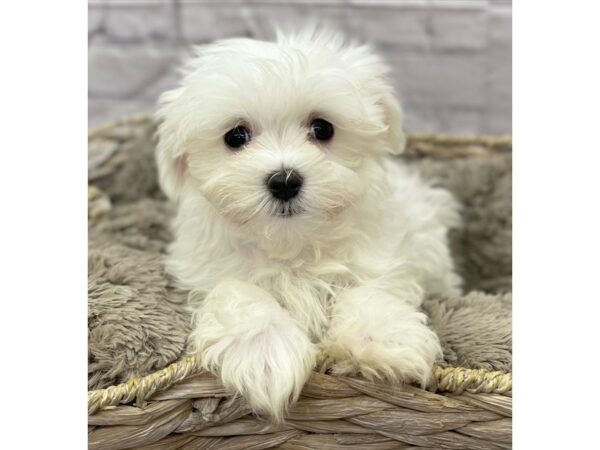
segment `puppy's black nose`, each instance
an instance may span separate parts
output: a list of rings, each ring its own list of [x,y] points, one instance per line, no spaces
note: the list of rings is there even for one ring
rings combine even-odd
[[[294,197],[297,196],[301,189],[303,182],[302,176],[293,170],[289,170],[287,171],[281,171],[272,173],[271,175],[267,177],[266,182],[268,188],[273,196],[278,199],[285,201],[289,200]]]

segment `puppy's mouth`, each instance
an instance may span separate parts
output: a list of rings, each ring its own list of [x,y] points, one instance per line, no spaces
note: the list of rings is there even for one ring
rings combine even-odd
[[[275,205],[272,215],[283,218],[287,218],[299,215],[304,211],[297,203],[296,201],[278,201]]]

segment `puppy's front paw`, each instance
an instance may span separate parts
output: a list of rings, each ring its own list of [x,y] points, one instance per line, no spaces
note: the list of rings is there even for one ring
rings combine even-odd
[[[406,382],[416,382],[425,387],[431,378],[434,363],[441,355],[440,345],[436,335],[424,325],[416,326],[404,332],[386,336],[376,333],[371,334],[364,332],[353,335],[352,333],[339,333],[326,343],[324,350],[326,360],[325,365],[329,366],[333,375],[354,375],[359,374],[369,379],[381,378]]]
[[[316,350],[305,334],[295,327],[283,327],[274,323],[254,332],[243,335],[226,337],[204,350],[202,360],[207,367],[219,373],[225,387],[243,397],[255,413],[268,416],[275,422],[281,422],[287,409],[298,397],[315,364],[316,358]]]
[[[327,339],[323,343],[322,352],[323,356],[322,367],[328,369],[335,375],[361,375],[369,379],[385,379],[419,383],[424,388],[431,378],[434,364],[442,355],[438,336],[426,326],[427,317],[413,306],[401,302],[394,298],[378,298],[380,304],[371,304],[367,306],[364,301],[354,302],[352,298],[347,299],[332,320]]]

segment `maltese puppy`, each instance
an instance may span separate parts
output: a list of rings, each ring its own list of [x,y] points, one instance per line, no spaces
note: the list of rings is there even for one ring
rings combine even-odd
[[[388,78],[389,68],[368,46],[350,44],[333,32],[309,30],[292,35],[279,35],[275,42],[241,39],[225,40],[198,48],[196,57],[185,67],[180,86],[163,94],[160,99],[157,156],[161,184],[167,195],[179,205],[174,225],[175,236],[166,266],[184,288],[190,289],[190,303],[194,310],[194,331],[190,338],[192,349],[200,355],[204,368],[219,374],[226,388],[243,396],[254,411],[280,421],[315,367],[326,367],[331,373],[426,384],[441,353],[440,344],[419,308],[425,293],[458,294],[461,279],[455,274],[447,240],[447,230],[458,223],[458,205],[447,191],[431,187],[390,155],[399,155],[405,147],[401,109]]]

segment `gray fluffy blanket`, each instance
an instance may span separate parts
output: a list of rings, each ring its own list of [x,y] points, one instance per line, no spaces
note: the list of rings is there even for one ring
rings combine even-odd
[[[164,270],[163,259],[170,237],[169,222],[174,210],[158,188],[153,153],[154,125],[146,118],[108,128],[90,135],[89,210],[88,389],[98,389],[158,370],[183,355],[191,319],[185,307],[186,293],[176,288]],[[511,329],[511,156],[506,153],[487,157],[446,159],[420,158],[412,160],[425,177],[451,190],[463,204],[464,227],[452,234],[452,248],[468,294],[459,298],[428,298],[423,306],[442,342],[445,365],[511,371],[512,352]]]

